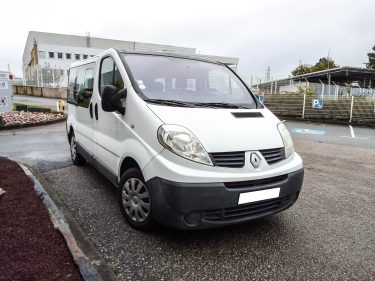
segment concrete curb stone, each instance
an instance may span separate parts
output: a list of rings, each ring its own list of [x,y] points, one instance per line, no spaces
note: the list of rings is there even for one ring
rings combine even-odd
[[[44,178],[39,172],[27,167],[23,163],[18,163],[28,177],[29,176],[34,183],[35,190],[46,206],[50,214],[50,216],[55,228],[59,230],[63,236],[72,255],[74,260],[79,268],[81,274],[85,281],[116,281],[117,279],[114,273],[100,256],[96,249],[89,239],[84,233],[78,224],[58,197],[53,191]]]

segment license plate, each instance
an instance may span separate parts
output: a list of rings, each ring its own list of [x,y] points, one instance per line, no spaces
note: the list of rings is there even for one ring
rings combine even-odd
[[[273,189],[262,190],[243,193],[239,194],[239,199],[238,204],[242,204],[260,201],[269,199],[278,198],[280,193],[280,188],[271,188]]]

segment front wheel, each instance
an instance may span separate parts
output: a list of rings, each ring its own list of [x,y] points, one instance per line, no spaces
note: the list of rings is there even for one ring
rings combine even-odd
[[[73,164],[77,166],[81,166],[85,164],[86,161],[85,160],[77,151],[77,145],[75,140],[75,136],[73,132],[70,141],[70,149],[71,157]]]
[[[151,208],[151,201],[149,192],[144,180],[142,174],[140,170],[136,168],[131,168],[124,173],[121,178],[119,190],[119,200],[121,211],[124,216],[127,223],[138,230],[147,231],[151,230],[155,223],[152,217]]]

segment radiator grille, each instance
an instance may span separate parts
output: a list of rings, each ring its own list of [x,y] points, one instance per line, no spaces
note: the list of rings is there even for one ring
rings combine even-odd
[[[240,168],[244,167],[245,161],[245,151],[239,151],[237,152],[226,152],[210,153],[211,158],[215,166],[233,168]],[[285,159],[285,150],[282,146],[282,148],[278,148],[270,149],[260,150],[260,152],[263,156],[269,165],[274,164]]]
[[[244,166],[245,158],[245,152],[224,152],[220,153],[210,153],[212,161],[215,166],[225,167],[234,168],[240,168]]]
[[[277,176],[268,178],[245,181],[229,182],[224,183],[226,187],[231,189],[234,188],[251,188],[251,187],[267,185],[273,184],[277,184],[282,182],[288,178],[288,175],[279,175],[281,176]]]
[[[202,219],[208,221],[212,222],[223,221],[232,221],[244,219],[248,219],[252,217],[256,218],[261,216],[275,213],[285,208],[293,203],[296,199],[297,195],[295,194],[286,197],[273,199],[244,205],[240,205],[235,207],[229,208],[212,210],[202,211]]]
[[[282,148],[278,148],[270,149],[260,150],[260,152],[263,156],[269,165],[274,164],[281,161],[285,159],[285,150],[283,146]]]

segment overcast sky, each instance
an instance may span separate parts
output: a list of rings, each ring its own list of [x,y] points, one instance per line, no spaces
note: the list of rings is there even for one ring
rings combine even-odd
[[[146,1],[142,0],[102,1],[34,1],[12,0],[1,2],[0,31],[0,67],[10,63],[14,69],[22,65],[22,55],[29,30],[70,34],[84,34],[88,31],[94,36],[124,40],[194,47],[201,53],[215,55],[234,56],[240,59],[239,72],[249,74],[264,76],[267,66],[271,66],[271,76],[280,78],[288,75],[300,60],[313,65],[320,57],[327,56],[329,48],[331,56],[337,64],[364,67],[363,63],[367,62],[367,54],[375,43],[375,0],[279,0],[217,1],[197,0],[179,1]]]

